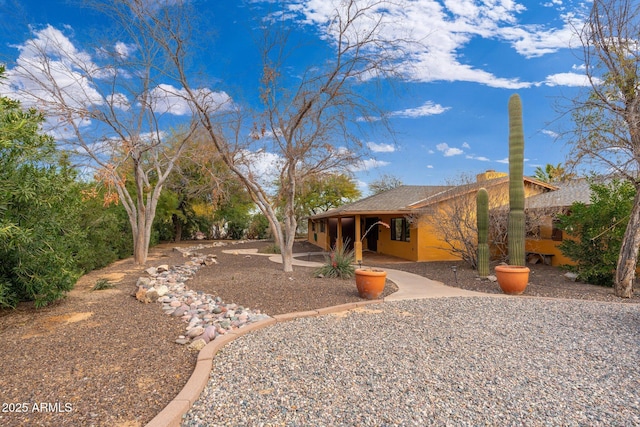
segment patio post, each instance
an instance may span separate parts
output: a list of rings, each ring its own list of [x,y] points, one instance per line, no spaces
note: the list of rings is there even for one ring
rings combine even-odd
[[[355,215],[355,229],[354,254],[356,263],[361,263],[363,259],[362,249],[361,230],[360,215]]]

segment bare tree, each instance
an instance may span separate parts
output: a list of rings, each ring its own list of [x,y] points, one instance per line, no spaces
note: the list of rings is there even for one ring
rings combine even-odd
[[[262,111],[249,116],[252,132],[245,134],[240,114],[234,122],[217,114],[209,98],[198,96],[185,74],[181,83],[196,109],[200,121],[222,158],[244,183],[256,204],[268,219],[276,242],[281,247],[284,271],[292,271],[292,253],[297,225],[295,203],[299,183],[311,176],[344,171],[359,163],[365,150],[354,127],[359,124],[386,123],[383,115],[374,101],[363,96],[358,86],[375,78],[394,74],[404,41],[383,39],[381,32],[388,17],[385,13],[386,0],[333,2],[334,12],[332,18],[322,23],[330,39],[331,57],[325,63],[309,65],[296,79],[287,74],[287,61],[297,52],[288,38],[289,23],[284,17],[279,21],[272,21],[265,28],[262,51],[262,82],[261,93]],[[269,156],[273,157],[272,176],[256,168],[259,160]],[[278,206],[282,206],[282,223],[278,217]],[[275,182],[279,183],[279,193],[274,194]]]
[[[381,177],[369,183],[369,189],[372,195],[378,194],[385,191],[401,186],[403,183],[401,179],[393,175],[389,174],[383,174]]]
[[[640,61],[640,3],[629,0],[594,0],[590,14],[579,34],[583,47],[586,72],[591,87],[588,96],[574,100],[572,112],[575,126],[570,157],[574,164],[592,164],[632,182],[636,189],[636,195],[632,212],[623,240],[618,260],[615,281],[615,295],[629,299],[633,294],[633,284],[640,245],[640,80],[638,65]]]
[[[182,154],[198,124],[179,87],[182,75],[167,67],[177,56],[184,60],[185,42],[189,36],[188,21],[173,19],[171,8],[154,7],[150,1],[123,0],[119,1],[98,1],[90,3],[118,23],[118,39],[102,44],[93,50],[80,50],[60,31],[50,27],[34,32],[34,37],[21,46],[21,55],[10,71],[9,79],[15,92],[29,105],[35,105],[49,116],[56,125],[52,130],[62,147],[70,151],[80,166],[93,169],[97,178],[111,189],[112,201],[121,202],[128,215],[133,234],[135,262],[141,264],[146,262],[152,226],[160,193],[177,160]],[[210,110],[222,108],[229,101],[225,94],[201,91],[192,95],[216,99],[208,105]],[[170,120],[180,116],[193,117],[182,121],[182,127],[169,138],[166,130]],[[150,16],[165,25],[150,27]]]
[[[33,74],[31,64],[18,68],[24,77],[37,82],[37,88],[30,93],[41,105],[58,110],[63,121],[74,133],[68,142],[90,158],[89,164],[98,166],[103,179],[114,186],[128,213],[136,235],[136,260],[143,263],[156,201],[165,180],[198,124],[222,159],[245,185],[254,201],[268,219],[277,244],[281,247],[284,271],[292,271],[292,250],[296,231],[295,201],[300,179],[328,172],[337,173],[358,165],[366,151],[359,137],[363,128],[387,124],[375,101],[365,96],[362,88],[381,77],[394,75],[407,42],[394,33],[392,41],[383,37],[385,24],[391,17],[386,0],[360,0],[334,1],[333,16],[322,22],[314,22],[326,35],[324,48],[333,50],[327,61],[311,64],[299,74],[289,75],[288,61],[297,51],[287,36],[291,24],[285,14],[265,25],[262,53],[261,109],[256,113],[232,103],[226,94],[216,93],[195,82],[191,60],[208,47],[200,45],[198,51],[190,52],[189,48],[194,39],[189,27],[195,18],[189,2],[149,2],[137,0],[87,0],[118,23],[126,44],[118,44],[113,48],[100,50],[110,65],[99,66],[84,55],[79,60],[70,62],[73,81],[86,83],[81,97],[71,97],[57,80],[47,44],[39,49],[38,74]],[[193,119],[184,126],[184,143],[165,151],[163,141],[163,113],[171,113],[179,104],[184,115]],[[126,162],[133,163],[135,194],[129,194],[124,177],[118,172]],[[98,121],[104,126],[101,138],[89,137],[86,121]],[[277,206],[284,206],[282,222],[278,215]],[[260,168],[266,159],[272,161],[269,168]],[[307,48],[298,51],[305,57]]]

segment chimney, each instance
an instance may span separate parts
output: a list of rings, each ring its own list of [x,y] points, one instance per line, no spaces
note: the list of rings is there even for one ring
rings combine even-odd
[[[482,182],[502,177],[508,176],[508,174],[503,172],[497,172],[494,170],[488,170],[482,173],[481,173],[476,176],[477,182]]]

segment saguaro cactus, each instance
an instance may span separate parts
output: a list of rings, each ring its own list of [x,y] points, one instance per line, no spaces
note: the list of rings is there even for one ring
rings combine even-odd
[[[478,275],[483,278],[489,276],[489,251],[488,238],[489,218],[488,197],[488,193],[485,188],[481,188],[478,192],[476,197],[478,241],[478,250],[477,261]]]
[[[522,107],[519,95],[515,94],[510,97],[508,106],[509,116],[509,197],[510,207],[508,223],[508,242],[509,264],[520,266],[525,266],[525,224],[524,201],[525,197],[524,190],[523,172],[524,152],[524,137],[522,115]]]

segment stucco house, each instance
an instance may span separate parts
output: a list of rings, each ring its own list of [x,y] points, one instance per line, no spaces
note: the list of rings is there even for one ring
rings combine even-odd
[[[443,261],[460,259],[447,249],[434,229],[434,222],[446,217],[446,211],[459,202],[468,209],[475,209],[476,192],[483,187],[489,192],[490,209],[505,207],[508,203],[508,174],[487,170],[476,177],[476,181],[468,184],[455,186],[426,186],[404,185],[313,216],[308,219],[308,241],[328,251],[345,240],[355,251],[357,260],[362,259],[362,251],[370,251],[415,261]],[[559,212],[571,205],[574,201],[583,201],[589,197],[588,186],[584,180],[562,184],[551,184],[525,176],[524,181],[527,208],[541,212]],[[548,220],[541,225],[539,232],[527,237],[527,251],[546,255],[543,260],[555,265],[568,262],[556,247],[563,237],[553,226],[553,214],[548,214]]]

